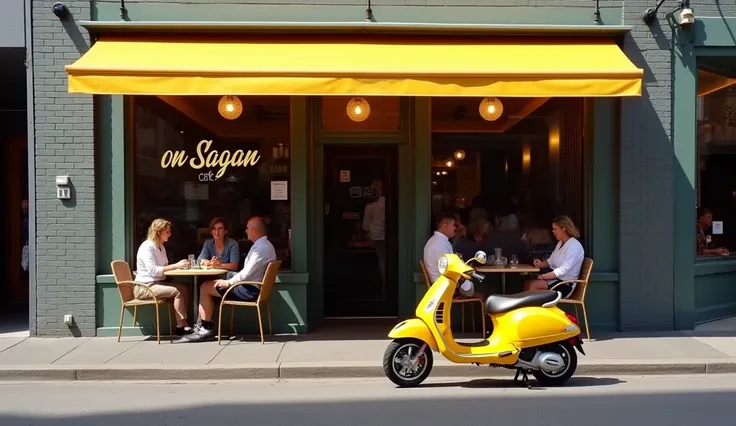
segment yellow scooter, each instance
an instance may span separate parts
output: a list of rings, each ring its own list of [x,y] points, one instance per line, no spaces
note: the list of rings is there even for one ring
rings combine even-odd
[[[475,271],[470,262],[475,261],[483,265],[486,261],[486,254],[480,250],[473,258],[464,263],[456,254],[444,254],[438,261],[440,277],[434,282],[418,305],[415,313],[417,317],[400,322],[394,327],[388,336],[393,339],[384,353],[383,366],[386,376],[399,387],[411,387],[419,385],[429,376],[433,365],[433,351],[438,352],[451,362],[480,365],[485,364],[517,370],[515,381],[521,376],[525,385],[530,388],[528,373],[532,374],[542,386],[560,386],[573,376],[577,366],[576,348],[584,355],[580,329],[567,314],[556,306],[561,298],[561,293],[554,291],[527,291],[511,295],[490,295],[485,302],[485,313],[491,317],[494,331],[488,338],[479,342],[466,344],[455,341],[451,329],[451,306],[456,287],[462,282],[472,278],[482,282],[485,277]]]

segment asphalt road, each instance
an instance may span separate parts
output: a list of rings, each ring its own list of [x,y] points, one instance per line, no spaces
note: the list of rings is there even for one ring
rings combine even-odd
[[[326,425],[470,425],[639,426],[735,425],[736,376],[729,375],[595,378],[576,378],[563,388],[531,389],[515,387],[509,380],[428,380],[422,388],[398,389],[384,380],[340,380],[280,382],[268,381],[162,383],[61,382],[47,383],[0,383],[0,425],[5,426],[150,426],[288,425],[293,426]]]

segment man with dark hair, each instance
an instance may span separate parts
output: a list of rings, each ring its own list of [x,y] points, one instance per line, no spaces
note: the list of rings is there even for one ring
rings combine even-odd
[[[247,237],[253,244],[246,256],[242,270],[229,279],[223,279],[207,281],[201,285],[199,301],[199,312],[201,323],[195,325],[195,332],[185,337],[190,340],[200,340],[212,337],[215,335],[212,317],[215,308],[214,297],[223,297],[230,286],[238,282],[245,281],[259,282],[263,280],[268,264],[276,260],[276,255],[274,247],[267,238],[267,228],[264,220],[260,217],[253,217],[247,222],[246,233]],[[260,288],[254,285],[242,285],[233,289],[228,295],[228,300],[251,302],[256,300],[260,292]]]
[[[435,232],[429,239],[425,245],[423,252],[423,259],[430,281],[432,285],[441,275],[438,268],[438,262],[441,256],[454,252],[450,240],[454,237],[456,229],[456,219],[453,214],[443,213],[437,219]],[[481,293],[475,292],[473,282],[466,279],[458,289],[459,294],[466,297],[484,297]]]
[[[713,219],[713,215],[710,209],[702,207],[698,209],[698,220],[696,228],[697,255],[729,255],[728,249],[721,247],[713,249],[708,248],[708,244],[710,243],[711,236],[704,233],[709,230],[712,225]]]

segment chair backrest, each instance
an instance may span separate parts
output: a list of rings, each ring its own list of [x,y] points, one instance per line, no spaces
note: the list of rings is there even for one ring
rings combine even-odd
[[[593,260],[589,258],[585,258],[581,267],[581,270],[578,279],[583,281],[576,284],[575,290],[566,298],[569,300],[573,300],[583,302],[587,291],[587,290],[593,265]]]
[[[424,278],[425,283],[428,290],[431,286],[431,285],[426,266],[423,260],[420,260],[420,265]]]
[[[111,262],[111,267],[121,298],[123,302],[128,302],[135,299],[133,288],[131,285],[120,285],[121,282],[133,282],[132,272],[128,263],[121,260],[116,260]]]
[[[258,298],[258,302],[264,302],[268,301],[276,280],[278,272],[280,268],[281,260],[275,260],[277,261],[270,262],[264,275],[260,291]]]

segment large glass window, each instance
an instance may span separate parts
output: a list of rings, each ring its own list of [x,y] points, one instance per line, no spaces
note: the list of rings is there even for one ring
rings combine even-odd
[[[132,156],[132,187],[134,239],[135,249],[145,238],[147,229],[153,219],[160,217],[172,221],[172,236],[166,246],[170,262],[186,258],[190,254],[198,255],[205,241],[212,237],[209,226],[214,217],[224,217],[228,226],[228,236],[240,243],[241,264],[251,245],[244,233],[248,218],[261,215],[267,222],[270,240],[276,249],[283,270],[291,268],[290,153],[290,99],[286,97],[240,97],[220,104],[221,97],[199,96],[164,97],[137,96],[132,99],[134,106],[134,132]],[[237,114],[239,103],[243,110],[236,119],[224,118],[232,110]],[[224,108],[221,114],[218,104]]]
[[[724,58],[707,58],[699,58],[697,102],[697,155],[698,161],[697,188],[698,210],[695,227],[696,237],[696,248],[698,256],[726,256],[736,249],[736,168],[736,99],[736,68]]]
[[[502,111],[500,115],[486,114],[485,119],[480,113],[481,98],[432,98],[432,219],[442,212],[455,213],[463,225],[463,235],[456,236],[455,249],[467,258],[480,248],[493,255],[493,248],[501,248],[505,254],[517,254],[520,262],[530,263],[532,257],[550,254],[557,243],[551,233],[551,222],[556,215],[568,215],[582,232],[584,228],[584,209],[583,100],[579,98],[554,99],[542,98],[501,98],[485,105],[485,110]],[[584,235],[578,239],[585,245]]]

